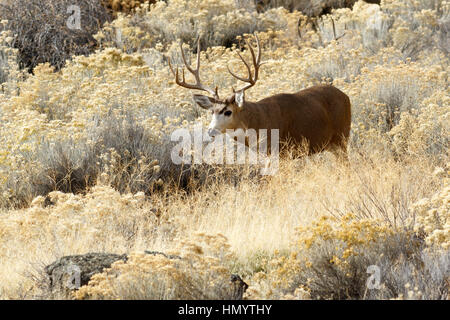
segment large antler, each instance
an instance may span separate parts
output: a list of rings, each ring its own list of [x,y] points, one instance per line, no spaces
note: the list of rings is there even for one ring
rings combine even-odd
[[[227,65],[228,70],[231,75],[237,79],[241,81],[250,83],[237,91],[243,90],[242,91],[246,90],[254,85],[258,79],[259,69],[262,64],[261,61],[261,51],[259,39],[257,35],[255,34],[257,45],[258,52],[256,57],[254,51],[247,39],[245,40],[250,51],[255,71],[254,76],[252,74],[251,68],[247,61],[246,61],[239,52],[237,52],[239,56],[248,70],[248,77],[246,78],[241,77],[233,73]]]
[[[211,88],[202,84],[201,83],[199,74],[200,64],[200,38],[197,44],[197,69],[193,69],[187,62],[185,56],[181,43],[180,46],[182,57],[184,63],[189,72],[190,72],[194,75],[196,82],[195,84],[190,84],[185,81],[184,67],[182,70],[182,80],[180,82],[178,66],[175,73],[171,64],[170,58],[168,58],[168,61],[170,69],[174,75],[176,83],[181,86],[190,89],[194,89],[206,91],[214,96],[214,98],[218,99],[218,86],[214,89]]]

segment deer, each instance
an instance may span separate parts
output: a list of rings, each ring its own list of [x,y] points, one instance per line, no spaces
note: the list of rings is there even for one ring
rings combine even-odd
[[[257,131],[261,129],[278,129],[280,143],[284,146],[300,146],[306,144],[306,151],[308,155],[314,154],[327,150],[347,159],[347,146],[351,125],[351,106],[349,97],[339,89],[331,85],[316,85],[299,91],[295,93],[279,93],[255,102],[245,100],[245,92],[256,84],[261,66],[261,46],[257,34],[255,34],[257,54],[246,38],[245,40],[251,55],[252,65],[244,59],[239,50],[237,53],[248,72],[247,76],[238,76],[227,66],[228,72],[235,78],[246,84],[237,90],[233,89],[233,94],[223,99],[219,98],[218,87],[212,88],[201,83],[200,74],[200,40],[197,44],[196,70],[187,61],[181,44],[181,55],[185,66],[195,79],[195,83],[186,82],[184,68],[180,79],[179,68],[174,69],[169,58],[168,63],[177,85],[188,89],[206,91],[209,95],[194,94],[193,99],[198,106],[211,112],[212,118],[207,131],[210,136],[226,133],[228,129],[237,130],[244,130],[253,129]]]

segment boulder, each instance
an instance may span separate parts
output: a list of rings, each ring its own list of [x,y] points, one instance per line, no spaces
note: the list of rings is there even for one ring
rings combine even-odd
[[[43,269],[48,276],[49,280],[49,287],[50,291],[54,297],[63,296],[69,296],[70,292],[79,289],[82,285],[87,285],[89,281],[94,274],[101,273],[103,269],[111,267],[112,263],[119,260],[127,261],[127,255],[125,254],[121,255],[108,253],[86,253],[88,254],[65,256],[57,260]]]
[[[89,281],[94,274],[101,273],[106,268],[110,268],[113,263],[120,260],[126,262],[128,258],[127,254],[97,253],[86,253],[88,254],[65,256],[59,259],[44,268],[45,273],[48,276],[50,296],[52,298],[71,298],[71,293],[84,285],[87,285]],[[249,286],[243,281],[239,275],[230,274],[231,295],[231,299],[238,300],[243,299],[243,295]],[[145,251],[146,254],[157,255],[162,255],[170,259],[183,259],[179,256],[166,254],[162,252],[154,251]]]

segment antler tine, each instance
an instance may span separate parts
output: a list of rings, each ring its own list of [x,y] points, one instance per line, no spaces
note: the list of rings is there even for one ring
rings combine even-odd
[[[170,68],[175,77],[176,83],[181,86],[190,89],[194,89],[206,91],[214,96],[214,98],[218,99],[218,87],[213,89],[202,84],[200,78],[199,72],[200,68],[200,38],[197,44],[197,65],[196,69],[193,69],[192,66],[187,63],[184,51],[181,43],[180,46],[182,57],[184,64],[190,73],[194,75],[196,82],[195,84],[190,84],[185,81],[185,77],[184,68],[182,68],[182,79],[180,82],[179,75],[179,70],[177,66],[176,71],[175,73],[170,61],[170,57],[168,60]]]
[[[227,68],[231,75],[238,79],[239,80],[244,82],[248,82],[252,80],[250,77],[251,75],[251,68],[248,63],[247,63],[239,52],[238,53],[238,54],[241,59],[246,67],[247,68],[249,77],[248,78],[244,78],[237,75],[233,73],[230,69],[228,65],[227,64]]]
[[[258,52],[257,57],[255,57],[255,54],[253,49],[250,45],[248,41],[246,41],[250,49],[251,54],[252,56],[253,62],[255,66],[255,76],[254,81],[256,82],[258,78],[259,66],[260,68],[261,62],[261,51],[259,39],[257,35],[255,33],[255,36],[257,44]]]
[[[237,79],[241,81],[249,83],[248,85],[236,91],[245,90],[253,86],[256,82],[258,80],[259,68],[262,64],[260,60],[261,60],[261,51],[260,42],[258,36],[255,34],[257,45],[258,52],[256,56],[254,50],[247,39],[246,40],[247,45],[249,48],[252,57],[252,61],[255,69],[254,75],[252,75],[251,68],[249,64],[242,56],[239,52],[237,52],[240,58],[243,62],[246,67],[248,72],[248,78],[241,77],[233,73],[227,64],[227,68],[231,75]]]
[[[180,43],[180,48],[182,56],[183,61],[186,67],[196,78],[196,81],[199,74],[199,65],[197,65],[197,69],[195,70],[187,63],[184,51],[182,47],[182,43]],[[199,57],[200,53],[198,49],[197,53],[197,59],[199,59]],[[198,42],[198,47],[199,49],[199,40]]]

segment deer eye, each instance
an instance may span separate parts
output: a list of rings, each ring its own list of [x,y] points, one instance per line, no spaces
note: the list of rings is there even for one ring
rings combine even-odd
[[[224,112],[225,117],[226,116],[230,116],[232,113],[232,111],[228,111],[230,110]]]

